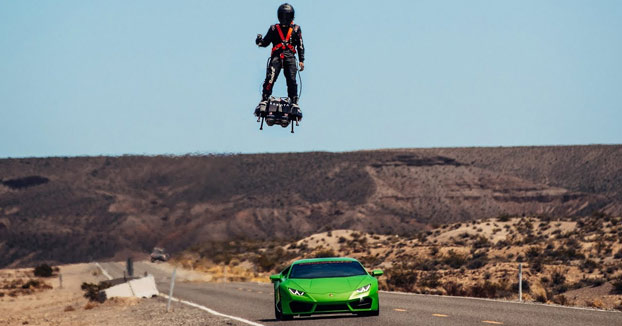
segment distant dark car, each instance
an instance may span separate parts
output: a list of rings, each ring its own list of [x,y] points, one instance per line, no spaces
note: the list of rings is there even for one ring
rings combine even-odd
[[[151,262],[160,261],[164,261],[162,262],[169,260],[170,256],[163,248],[155,247],[150,255],[150,258]]]

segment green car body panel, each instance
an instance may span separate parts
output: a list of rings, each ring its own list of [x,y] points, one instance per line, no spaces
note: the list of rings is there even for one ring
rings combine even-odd
[[[277,319],[288,319],[296,315],[307,315],[329,313],[355,313],[363,315],[378,315],[379,311],[378,288],[378,281],[374,276],[382,275],[382,271],[376,269],[370,275],[355,258],[317,258],[299,260],[293,263],[279,274],[270,277],[274,285],[275,312]],[[332,263],[351,263],[360,266],[362,275],[326,277],[296,278],[292,272],[297,264],[316,265],[325,266]]]

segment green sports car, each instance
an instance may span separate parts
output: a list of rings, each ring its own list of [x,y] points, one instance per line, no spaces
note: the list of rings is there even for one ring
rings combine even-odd
[[[378,284],[376,277],[382,275],[382,270],[374,270],[370,275],[356,259],[348,258],[319,258],[315,259],[305,259],[296,261],[286,268],[279,274],[271,275],[270,279],[274,284],[275,317],[279,320],[290,320],[296,315],[306,315],[330,313],[354,313],[359,315],[374,316],[379,315]]]

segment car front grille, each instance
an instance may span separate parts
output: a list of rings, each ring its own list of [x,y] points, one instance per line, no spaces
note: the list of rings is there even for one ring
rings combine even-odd
[[[344,304],[332,304],[320,305],[318,304],[315,310],[317,312],[336,311],[349,311],[348,305]]]

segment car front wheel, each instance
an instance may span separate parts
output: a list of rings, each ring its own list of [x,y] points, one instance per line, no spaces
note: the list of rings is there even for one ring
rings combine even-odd
[[[377,310],[375,310],[369,311],[357,313],[358,316],[379,316],[380,308],[380,306],[379,305]]]
[[[277,303],[279,304],[275,303],[275,318],[282,321],[289,320],[293,319],[293,316],[284,314],[282,313],[282,309],[281,302]]]

